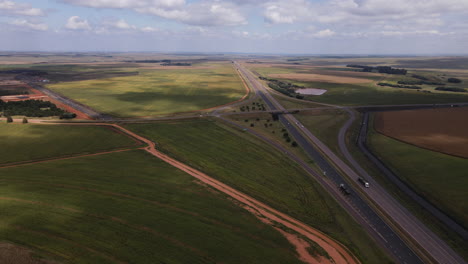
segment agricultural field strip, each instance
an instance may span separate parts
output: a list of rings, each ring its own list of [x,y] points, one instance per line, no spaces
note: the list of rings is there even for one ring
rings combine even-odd
[[[50,207],[71,212],[76,213],[86,214],[87,217],[92,217],[96,219],[104,219],[124,225],[136,230],[150,233],[155,236],[160,237],[169,242],[173,244],[179,245],[184,247],[198,255],[202,256],[204,258],[210,259],[210,261],[215,261],[210,258],[208,254],[190,246],[181,241],[175,239],[169,236],[163,234],[153,229],[146,226],[136,225],[132,224],[125,220],[114,216],[107,216],[87,213],[83,211],[74,208],[59,206],[31,200],[27,200],[8,197],[0,197],[0,200],[11,201],[26,204],[37,205],[41,206]],[[30,230],[22,226],[12,226],[16,229],[20,230],[24,230],[31,233],[36,233],[43,236],[48,237],[66,242],[90,252],[94,254],[100,255],[109,260],[115,262],[124,264],[129,263],[120,260],[111,255],[95,250],[90,247],[59,236],[48,233]]]
[[[429,230],[409,212],[396,201],[380,187],[378,193],[374,187],[372,190],[374,200],[378,198],[380,206],[385,206],[385,211],[394,217],[403,219],[397,220],[400,225],[404,224],[405,230],[411,235],[416,235],[412,232],[415,231],[418,236],[424,237],[417,239],[420,245],[423,244],[426,249],[426,252],[437,258],[442,259],[451,263],[462,263],[463,260],[443,241]],[[306,129],[300,127],[300,131],[304,132],[307,136],[311,140],[334,161],[334,163],[338,166],[355,180],[358,178],[357,174],[347,165],[340,159],[325,145]],[[286,118],[290,120],[291,124],[299,122],[292,116],[287,114]],[[346,124],[347,125],[351,122],[347,122],[343,128],[343,132],[347,130]],[[272,100],[281,110],[281,106],[273,99]],[[340,135],[339,140],[344,140]],[[265,96],[271,96],[267,92]],[[259,87],[264,87],[261,83]]]
[[[248,100],[244,100],[250,95],[251,91],[249,87],[246,83],[245,81],[238,71],[236,69],[236,72],[239,78],[242,82],[245,89],[245,93],[242,98],[241,98],[237,100],[223,105],[215,106],[210,108],[199,110],[200,111],[214,110],[213,113],[215,115],[220,111],[228,107],[230,107],[245,103],[246,101],[250,101],[256,98],[253,97]]]
[[[14,161],[0,163],[0,168],[14,167],[28,164],[48,162],[56,160],[69,159],[97,155],[126,151],[130,150],[143,148],[141,141],[135,140],[135,138],[131,137],[124,133],[120,132],[121,131],[107,126],[103,128],[105,132],[109,128],[115,133],[119,134],[129,139],[133,143],[128,145],[120,146],[109,146],[104,148],[92,150],[79,149],[74,152],[70,152],[69,154],[65,154],[43,157],[39,157],[34,159]],[[55,123],[43,122],[46,120],[37,119],[33,119],[28,121],[36,126],[47,125],[51,125]],[[21,123],[22,119],[14,119],[15,122]],[[0,120],[4,120],[6,118],[0,118]],[[15,126],[18,124],[14,124],[11,126]],[[70,124],[62,124],[66,126]],[[95,126],[93,127],[99,128],[99,126]],[[24,125],[20,125],[21,127]]]
[[[111,126],[144,143],[149,145],[144,149],[154,156],[202,181],[215,189],[224,193],[240,202],[260,215],[274,222],[277,222],[317,243],[321,247],[331,256],[336,263],[360,263],[349,252],[344,246],[320,232],[297,220],[272,208],[267,205],[252,198],[210,177],[205,174],[186,165],[156,150],[155,143],[120,126],[116,124],[98,123],[67,123],[67,125],[92,125]]]
[[[370,113],[366,112],[363,120],[365,121],[361,128],[361,131],[358,140],[358,146],[372,163],[373,163],[385,174],[387,178],[401,189],[405,193],[409,196],[417,203],[424,208],[440,221],[445,224],[446,227],[452,230],[457,233],[465,239],[468,239],[468,231],[464,227],[460,225],[442,211],[416,192],[415,193],[414,189],[405,182],[398,177],[381,159],[377,157],[374,153],[368,146],[366,142],[368,134],[368,126],[369,114]]]
[[[52,187],[67,190],[75,190],[84,191],[115,197],[120,199],[131,200],[142,202],[155,206],[186,215],[190,217],[194,217],[208,223],[226,228],[254,240],[257,240],[268,244],[268,241],[264,241],[254,235],[248,233],[227,223],[204,216],[196,212],[189,210],[173,206],[157,201],[143,198],[123,193],[119,193],[91,188],[86,188],[73,185],[55,184],[48,182],[25,180],[6,180],[6,182],[22,182],[28,184],[45,184]],[[205,258],[211,259],[208,254],[181,241],[164,234],[156,230],[146,226],[133,224],[123,219],[113,216],[109,216],[102,214],[94,214],[71,207],[61,206],[39,201],[21,199],[10,197],[0,197],[0,200],[17,202],[19,203],[50,207],[75,213],[85,214],[87,217],[91,217],[97,219],[104,219],[124,225],[136,230],[147,232],[162,238],[170,243],[182,246]],[[56,236],[54,238],[68,242],[92,252],[96,254],[104,255],[107,258],[117,262],[117,259],[79,243]],[[24,229],[24,227],[16,226],[14,227]],[[38,232],[36,231],[28,230],[31,232]],[[50,234],[44,234],[46,236],[50,236]],[[273,243],[269,246],[275,246]],[[124,262],[118,261],[120,263],[128,263]],[[1,179],[0,182],[5,180]]]
[[[320,97],[306,96],[306,98],[315,101],[326,102],[347,105],[358,105],[374,103],[375,104],[404,103],[417,102],[426,103],[467,101],[468,97],[461,94],[446,92],[435,91],[432,87],[429,93],[418,93],[405,89],[385,88],[376,84],[388,78],[398,78],[394,76],[381,76],[376,73],[370,73],[375,77],[369,77],[369,83],[360,83],[344,82],[345,79],[352,76],[359,77],[355,74],[364,74],[361,72],[352,72],[319,70],[313,70],[313,67],[309,69],[304,65],[296,65],[296,67],[288,66],[289,68],[280,67],[266,68],[256,68],[252,65],[253,69],[259,69],[263,76],[272,76],[276,74],[280,74],[281,80],[285,82],[289,82],[299,86],[325,89],[329,91]],[[315,74],[322,75],[335,76],[336,80],[331,79],[327,80],[326,79],[320,80],[315,77],[304,80],[294,79],[285,77],[294,77],[294,74],[307,76],[308,72],[311,78]],[[339,79],[344,81],[341,83],[337,80]],[[407,96],[399,96],[404,93]],[[344,93],[349,96],[343,97]],[[305,68],[301,69],[300,66]]]
[[[249,102],[250,102],[256,99],[257,95],[255,94],[252,96],[247,100],[244,100],[251,94],[252,90],[251,89],[246,82],[244,78],[237,69],[234,68],[239,78],[242,82],[246,90],[246,94],[240,99],[236,101],[222,106],[214,107],[211,109],[215,110],[210,114],[214,115],[218,115],[219,113],[220,112],[229,107],[233,107],[239,105]]]
[[[122,117],[145,118],[154,115],[162,115],[200,111],[205,111],[237,101],[247,95],[242,84],[238,82],[239,78],[230,65],[225,64],[211,69],[195,69],[181,71],[176,69],[142,70],[138,78],[132,77],[119,77],[106,79],[83,81],[75,83],[64,83],[49,85],[51,89],[56,90],[61,94],[77,100],[101,112]],[[108,119],[106,115],[101,119]],[[77,85],[81,89],[76,89]],[[108,87],[113,87],[109,91]],[[115,84],[118,80],[119,85]]]
[[[460,108],[433,109],[413,111],[376,112],[375,124],[374,129],[381,134],[417,147],[458,157],[468,159],[468,148],[466,148],[468,141],[468,127],[462,125],[466,119],[466,114],[468,114],[468,108]],[[436,125],[432,120],[439,120]],[[456,127],[451,124],[457,124]],[[413,124],[408,126],[411,122]]]

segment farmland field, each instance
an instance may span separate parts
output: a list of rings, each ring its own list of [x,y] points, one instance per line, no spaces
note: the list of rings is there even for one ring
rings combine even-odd
[[[230,64],[225,63],[207,67],[199,67],[179,69],[168,68],[164,69],[137,69],[140,74],[133,76],[121,77],[52,84],[47,87],[92,108],[100,112],[120,117],[129,117],[152,116],[201,110],[233,102],[243,97],[246,91],[239,77]]]
[[[466,173],[468,170],[468,159],[456,157],[437,152],[424,149],[399,141],[378,133],[371,133],[368,142],[373,152],[377,154],[400,178],[411,186],[430,201],[464,225],[467,226],[468,222],[468,204],[466,198],[468,194],[467,190],[468,180]]]
[[[335,109],[326,110],[302,111],[294,116],[299,120],[299,121],[333,151],[336,155],[341,155],[338,143],[338,134],[340,129],[349,117],[345,111]]]
[[[467,107],[460,108],[450,108],[397,111],[381,112],[377,113],[375,119],[375,129],[379,132],[385,135],[414,145],[432,150],[462,157],[468,158],[468,122],[467,124],[468,111]]]
[[[324,232],[343,243],[357,256],[363,261],[369,263],[384,263],[386,259],[376,246],[358,225],[325,193],[323,189],[297,166],[276,150],[251,136],[211,121],[180,121],[155,124],[134,124],[126,126],[135,132],[153,140],[156,144],[157,148],[173,156],[177,159],[214,177],[231,186],[271,205],[278,210],[285,212]]]
[[[141,150],[55,161],[12,168],[0,168],[0,215],[0,241],[17,244],[33,250],[34,254],[46,259],[56,260],[60,263],[265,263],[299,263],[294,247],[278,232],[221,194],[199,183],[190,176],[161,161]]]
[[[137,142],[130,138],[105,127],[76,126],[66,125],[57,126],[30,124],[8,124],[2,123],[0,126],[0,141],[2,148],[0,155],[0,164],[65,156],[75,154],[83,154],[109,150],[119,148],[136,146]]]
[[[446,83],[448,76],[454,76],[459,77],[464,81],[460,84],[446,84],[450,87],[465,88],[468,80],[468,71],[452,70],[448,71],[444,70],[437,71],[419,70],[411,69],[407,76],[364,72],[357,72],[342,66],[336,66],[332,68],[325,68],[316,66],[304,65],[294,65],[274,64],[270,65],[260,64],[245,64],[249,69],[265,77],[277,79],[284,82],[293,84],[308,88],[326,89],[327,92],[319,96],[305,96],[305,100],[311,100],[317,102],[344,105],[374,105],[397,104],[430,103],[468,102],[468,93],[458,93],[441,91],[435,90],[436,86],[422,85],[420,90],[416,90],[376,85],[380,82],[395,84],[399,81],[409,80],[416,81],[419,79],[412,78],[413,74],[429,76],[431,79],[436,79]]]

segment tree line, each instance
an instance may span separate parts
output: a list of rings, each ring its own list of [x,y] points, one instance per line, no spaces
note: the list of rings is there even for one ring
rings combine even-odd
[[[442,91],[459,92],[467,92],[467,89],[455,87],[438,87],[434,89],[437,90]]]
[[[281,80],[272,79],[260,76],[259,79],[268,81],[268,86],[273,89],[281,93],[290,97],[295,97],[299,99],[303,99],[304,97],[295,93],[295,90],[299,88],[304,88],[304,87],[287,82],[279,81]]]
[[[414,89],[418,89],[416,90],[422,89],[421,87],[417,86],[409,85],[395,84],[380,82],[377,84],[380,86],[386,86],[396,88]]]
[[[405,69],[391,68],[393,67],[387,66],[378,66],[372,67],[374,66],[369,66],[353,64],[349,64],[345,66],[347,67],[356,68],[361,68],[362,70],[362,72],[374,72],[390,74],[405,75],[407,74],[407,70]]]

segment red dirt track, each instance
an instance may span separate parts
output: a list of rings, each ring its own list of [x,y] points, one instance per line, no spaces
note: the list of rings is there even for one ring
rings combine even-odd
[[[253,214],[263,222],[271,225],[287,238],[289,242],[295,246],[299,259],[306,263],[317,263],[356,264],[360,263],[344,246],[317,230],[291,217],[272,208],[267,205],[216,180],[203,173],[184,164],[158,151],[155,147],[155,143],[116,124],[98,123],[61,123],[65,125],[83,125],[87,126],[92,125],[112,127],[124,133],[128,136],[147,144],[149,146],[142,148],[152,155],[173,166],[185,172],[199,180],[205,184],[231,197],[242,204],[243,207]],[[307,240],[315,242],[318,245],[331,257],[329,259],[323,256],[312,256],[308,251],[310,244]],[[81,156],[89,156],[121,151],[127,151],[125,149],[106,152],[83,155]],[[43,123],[49,125],[60,125],[60,123]],[[283,226],[287,229],[278,229],[278,226]],[[11,165],[12,166],[19,166],[19,164]]]
[[[468,107],[455,107],[453,108],[443,108],[380,112],[375,115],[375,128],[379,133],[416,146],[435,151],[468,159]]]
[[[303,223],[264,204],[212,178],[207,175],[184,164],[156,150],[155,143],[132,132],[118,125],[112,124],[112,126],[149,145],[144,150],[173,166],[191,175],[206,184],[226,194],[250,208],[258,213],[257,217],[265,218],[273,222],[281,224],[316,243],[326,251],[334,263],[338,264],[351,263],[361,263],[351,255],[344,246],[333,240],[319,231],[312,228]],[[303,254],[304,250],[300,248],[298,244],[295,244],[301,259],[307,263],[333,263],[322,257],[310,258]],[[302,248],[306,248],[303,242],[301,240]]]

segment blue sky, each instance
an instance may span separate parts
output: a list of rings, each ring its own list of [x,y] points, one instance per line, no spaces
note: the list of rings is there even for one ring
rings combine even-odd
[[[94,51],[229,52],[323,54],[468,54],[468,0],[259,0],[49,0],[0,0],[0,51]]]

